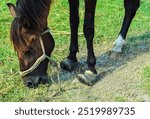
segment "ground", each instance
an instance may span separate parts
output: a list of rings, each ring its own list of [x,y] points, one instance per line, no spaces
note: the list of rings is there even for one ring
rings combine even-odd
[[[100,55],[97,59],[97,63],[96,67],[98,70],[98,81],[94,86],[90,87],[85,86],[79,82],[76,76],[79,72],[77,71],[71,74],[70,73],[66,73],[65,78],[64,75],[65,71],[64,70],[61,76],[60,74],[60,79],[64,80],[67,79],[73,79],[70,82],[69,86],[65,91],[63,96],[67,96],[62,98],[62,94],[58,95],[58,97],[56,95],[56,100],[59,99],[58,100],[62,99],[65,101],[150,101],[150,97],[148,93],[148,92],[143,89],[142,88],[143,82],[142,71],[144,67],[150,64],[150,45],[149,38],[142,41],[142,42],[137,39],[136,37],[136,41],[128,43],[122,54],[115,60],[111,59],[109,56],[108,47],[106,47],[106,52],[101,54]],[[100,50],[105,51],[103,48],[103,50],[96,46],[95,49],[98,54],[102,51]],[[79,63],[83,65],[81,66],[84,71],[86,63],[83,61]],[[141,38],[140,36],[139,39]]]
[[[98,72],[98,80],[96,84],[90,87],[83,84],[78,81],[76,77],[78,73],[83,72],[86,68],[86,42],[83,35],[82,29],[84,13],[84,6],[83,1],[80,1],[80,18],[81,18],[79,30],[79,48],[78,59],[81,65],[72,73],[60,70],[59,75],[60,82],[55,83],[58,78],[55,74],[57,73],[54,67],[49,67],[48,73],[50,78],[54,80],[52,84],[46,85],[41,85],[36,89],[29,89],[24,86],[22,81],[19,75],[19,69],[17,56],[9,39],[9,31],[12,18],[10,15],[5,1],[0,3],[0,12],[3,17],[0,17],[0,101],[56,101],[101,101],[150,101],[150,33],[150,21],[149,23],[150,10],[149,8],[150,4],[149,0],[142,0],[141,5],[135,18],[130,28],[127,39],[127,44],[123,51],[115,61],[108,56],[112,47],[112,44],[115,39],[119,31],[123,17],[123,4],[122,0],[118,0],[114,1],[110,0],[102,0],[97,2],[97,5],[95,21],[95,29],[94,48],[97,60],[96,68]],[[67,1],[62,0],[58,0],[53,3],[49,17],[49,26],[53,35],[55,39],[56,45],[55,49],[52,55],[52,59],[59,63],[63,59],[67,56],[69,48],[69,39],[70,31],[69,33],[68,9],[68,5]],[[11,2],[15,3],[15,0],[10,0]]]

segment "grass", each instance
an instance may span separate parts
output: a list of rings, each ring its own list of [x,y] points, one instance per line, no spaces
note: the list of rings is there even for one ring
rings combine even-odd
[[[0,4],[0,63],[0,101],[6,101],[4,102],[11,101],[52,101],[69,101],[70,97],[72,97],[76,94],[83,95],[88,94],[88,90],[90,90],[90,87],[87,87],[80,84],[72,85],[71,86],[72,80],[67,81],[62,83],[62,91],[58,93],[58,89],[58,87],[56,84],[49,87],[48,85],[40,85],[39,88],[34,90],[24,87],[23,83],[19,75],[19,68],[17,56],[13,49],[13,47],[9,39],[9,33],[10,25],[12,21],[12,18],[6,5],[7,2],[15,3],[16,0],[8,0],[6,1],[1,1]],[[94,44],[101,47],[102,42],[113,42],[117,35],[120,29],[124,11],[123,8],[123,4],[122,0],[115,0],[117,1],[109,0],[98,0],[97,5],[96,11],[95,26],[95,35]],[[53,53],[53,58],[59,61],[66,57],[68,53],[70,36],[69,35],[70,30],[69,25],[69,14],[68,5],[67,1],[61,0],[55,0],[52,6],[48,20],[50,29],[53,34],[56,44],[55,49]],[[150,12],[150,7],[149,9],[150,4],[149,0],[141,0],[141,6],[138,11],[136,16],[129,30],[128,37],[139,36],[149,32],[150,30],[150,24],[149,20]],[[86,49],[86,42],[83,35],[83,27],[84,9],[84,5],[83,1],[80,1],[80,15],[81,21],[80,19],[79,33],[81,33],[79,40],[80,48]],[[144,77],[146,77],[146,82],[150,80],[150,67],[144,68]],[[90,93],[86,101],[93,101],[100,100],[98,96],[96,97],[90,97]],[[150,88],[150,83],[146,83],[143,87],[148,87],[145,89],[150,91],[149,86]],[[125,99],[121,97],[117,97],[116,101],[121,101]],[[76,97],[77,102],[80,97]],[[73,88],[75,90],[68,91]],[[58,96],[54,96],[57,92]],[[82,85],[82,90],[81,88]]]
[[[144,78],[143,83],[142,85],[146,91],[150,94],[150,66],[146,66],[143,71],[143,80]]]

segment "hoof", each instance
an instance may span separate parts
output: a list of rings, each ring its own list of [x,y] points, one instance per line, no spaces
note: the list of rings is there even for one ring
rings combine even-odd
[[[73,71],[78,63],[76,62],[78,61],[73,61],[69,59],[64,59],[66,60],[61,61],[60,65],[62,69],[72,72],[70,71]]]
[[[97,75],[92,73],[90,70],[87,70],[87,72],[86,70],[84,74],[80,74],[77,76],[79,81],[84,84],[90,86],[94,85],[97,81]]]

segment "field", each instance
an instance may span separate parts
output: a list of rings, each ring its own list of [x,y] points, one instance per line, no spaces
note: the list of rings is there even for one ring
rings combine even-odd
[[[6,0],[0,2],[0,101],[5,102],[12,101],[10,102],[35,101],[42,101],[40,102],[50,101],[54,102],[60,101],[64,102],[69,101],[150,101],[150,0],[142,0],[141,5],[134,20],[133,21],[128,34],[127,41],[128,43],[122,55],[116,60],[111,60],[108,56],[108,51],[111,50],[113,41],[115,40],[120,29],[123,17],[124,12],[123,5],[123,0],[97,0],[96,16],[95,21],[95,29],[94,48],[97,59],[97,63],[96,68],[99,73],[103,71],[107,71],[104,76],[100,76],[98,82],[94,86],[90,87],[84,85],[79,82],[76,77],[77,72],[68,73],[70,72],[61,71],[60,74],[61,84],[56,83],[45,85],[41,85],[36,89],[30,89],[25,87],[19,74],[19,68],[17,56],[10,41],[9,36],[9,32],[11,23],[13,19],[10,14],[8,9],[5,3],[10,2],[15,3],[16,0]],[[52,55],[52,58],[59,63],[62,60],[67,56],[69,49],[70,34],[69,21],[69,12],[67,0],[55,0],[52,4],[50,14],[48,19],[49,23],[49,27],[54,37],[56,44],[55,49]],[[86,42],[84,38],[83,31],[84,5],[83,0],[80,0],[80,18],[79,37],[80,51],[78,55],[79,60],[84,66],[86,59]],[[48,70],[51,77],[54,72]]]

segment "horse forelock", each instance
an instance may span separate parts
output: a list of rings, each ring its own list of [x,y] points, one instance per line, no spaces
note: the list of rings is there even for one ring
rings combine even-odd
[[[30,22],[32,26],[32,27],[36,27],[36,28],[40,27],[43,23],[44,21],[42,20],[46,20],[48,16],[50,4],[51,2],[51,0],[18,0],[16,4],[17,11],[19,16],[22,16],[27,18]]]
[[[26,41],[22,38],[21,31],[21,24],[20,26],[19,21],[16,17],[12,23],[10,33],[10,38],[14,46],[15,51],[21,52],[22,50],[23,49],[27,46]]]
[[[48,15],[49,11],[49,7],[50,7],[51,0],[17,0],[16,7],[17,11],[17,15],[18,15],[14,20],[12,23],[10,33],[11,41],[13,42],[14,48],[16,51],[21,52],[23,48],[24,49],[27,45],[27,41],[24,40],[21,33],[22,26],[20,22],[20,18],[23,17],[27,18],[29,21],[31,26],[30,30],[31,29],[41,32],[40,29],[44,22],[47,22],[42,20],[47,20]]]

